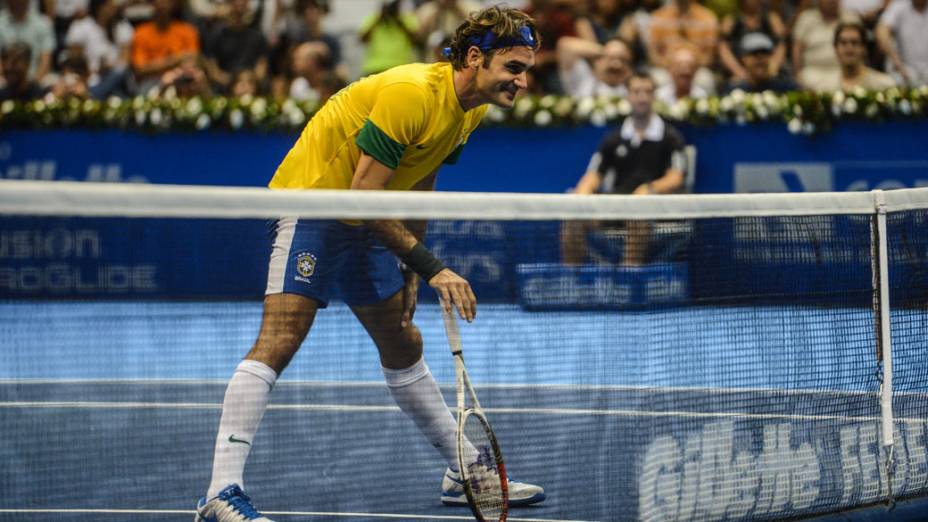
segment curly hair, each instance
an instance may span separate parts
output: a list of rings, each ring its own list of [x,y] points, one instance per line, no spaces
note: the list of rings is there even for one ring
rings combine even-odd
[[[456,29],[450,45],[448,58],[455,70],[464,69],[468,50],[473,46],[482,47],[476,42],[487,42],[488,34],[493,34],[490,38],[497,45],[492,45],[488,48],[481,48],[485,55],[484,66],[488,64],[496,50],[514,47],[526,41],[523,35],[526,30],[531,34],[531,48],[537,51],[541,43],[540,38],[534,20],[528,15],[519,10],[500,6],[493,6],[470,14],[467,20]],[[510,42],[514,45],[505,45]]]

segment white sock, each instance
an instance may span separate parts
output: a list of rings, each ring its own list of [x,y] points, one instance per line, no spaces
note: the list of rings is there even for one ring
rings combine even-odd
[[[397,404],[415,423],[433,446],[438,450],[453,471],[458,471],[456,447],[456,420],[446,404],[439,388],[423,358],[407,369],[394,369],[382,368],[388,386]]]
[[[228,385],[225,395],[215,448],[211,482],[207,494],[207,498],[212,498],[228,485],[234,483],[244,488],[243,473],[253,439],[267,406],[269,394],[277,378],[276,372],[264,363],[251,360],[243,360],[238,366]]]

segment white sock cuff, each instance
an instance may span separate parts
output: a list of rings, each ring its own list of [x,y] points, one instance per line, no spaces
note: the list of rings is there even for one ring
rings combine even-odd
[[[410,367],[403,369],[391,369],[382,367],[387,385],[392,388],[407,386],[412,384],[430,375],[430,371],[423,357]]]
[[[242,372],[250,374],[264,381],[271,387],[273,387],[278,377],[277,373],[271,368],[260,361],[245,359],[236,367],[236,372]]]

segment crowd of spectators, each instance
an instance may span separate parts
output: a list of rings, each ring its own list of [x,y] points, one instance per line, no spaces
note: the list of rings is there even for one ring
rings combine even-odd
[[[0,57],[2,61],[1,99],[78,96],[102,99],[112,96],[262,95],[322,101],[358,76],[376,73],[407,62],[441,60],[450,35],[469,13],[494,2],[490,0],[383,0],[374,12],[357,14],[356,34],[328,34],[324,21],[335,0],[0,0]],[[827,90],[925,85],[928,81],[928,0],[521,0],[508,1],[535,17],[543,40],[530,81],[530,91],[578,96],[627,96],[627,81],[635,71],[648,70],[657,83],[656,99],[669,105],[682,98],[697,98],[739,90],[750,91]],[[360,63],[348,65],[342,46],[361,46]]]

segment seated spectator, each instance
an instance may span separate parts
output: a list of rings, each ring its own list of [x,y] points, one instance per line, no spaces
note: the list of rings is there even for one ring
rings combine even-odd
[[[901,82],[910,86],[928,85],[928,0],[896,0],[889,5],[880,19],[876,29],[876,35],[880,48],[887,56],[895,74]]]
[[[49,93],[50,97],[59,99],[70,98],[86,99],[92,97],[88,84],[88,80],[90,75],[88,62],[83,54],[70,52],[65,51],[57,80],[52,86]]]
[[[267,52],[267,44],[261,31],[247,24],[248,0],[230,0],[225,18],[216,22],[204,39],[204,50],[206,69],[212,82],[225,91],[229,90],[236,73],[242,70],[254,70],[259,82],[266,78],[268,69]]]
[[[260,95],[260,84],[254,71],[250,69],[242,69],[235,74],[232,83],[230,91],[231,96],[235,97],[252,96],[252,97]]]
[[[303,101],[307,100],[316,101],[321,100],[320,88],[325,75],[333,70],[327,47],[322,42],[307,42],[296,47],[291,54],[291,77],[287,92],[289,97]]]
[[[154,0],[154,20],[142,24],[137,27],[133,38],[131,56],[131,64],[141,91],[146,92],[152,85],[158,85],[163,74],[176,68],[184,61],[199,54],[200,50],[199,34],[195,27],[178,19],[178,9],[177,0]]]
[[[655,82],[648,74],[635,73],[629,80],[629,98],[633,112],[624,121],[620,128],[606,136],[593,156],[587,169],[574,190],[574,194],[621,194],[644,195],[677,193],[684,187],[686,166],[685,145],[681,134],[654,112]],[[569,265],[577,265],[585,262],[588,251],[588,235],[602,229],[619,227],[625,230],[626,238],[622,264],[636,266],[646,263],[651,232],[648,222],[630,222],[617,225],[612,223],[581,221],[564,222],[561,233],[562,262]]]
[[[575,37],[564,37],[558,42],[557,53],[562,87],[567,95],[576,98],[602,96],[624,97],[628,93],[626,83],[632,72],[632,52],[626,43],[616,38],[611,39],[604,45]]]
[[[580,29],[579,33],[590,32],[595,35],[595,40],[602,44],[617,36],[624,36],[621,32],[623,25],[632,18],[636,6],[634,0],[590,0],[590,8],[584,17],[579,18],[580,26],[588,25],[590,29]]]
[[[417,51],[420,46],[417,24],[417,20],[413,14],[400,10],[400,0],[384,0],[379,11],[370,15],[362,22],[360,38],[367,48],[362,68],[362,74],[373,74],[384,71],[396,66],[414,62],[418,59]]]
[[[766,33],[746,33],[742,38],[739,45],[739,52],[741,67],[746,73],[746,79],[733,79],[728,88],[727,93],[737,90],[748,92],[757,92],[770,91],[780,93],[796,90],[797,86],[787,77],[774,75],[770,62],[775,51],[774,43]]]
[[[2,64],[3,79],[5,83],[0,90],[0,100],[10,100],[25,101],[40,98],[44,95],[45,91],[35,80],[31,78],[29,72],[31,60],[31,50],[27,44],[20,42],[16,42],[4,46],[0,52],[0,60]]]
[[[212,27],[215,22],[220,21],[228,17],[229,12],[232,8],[229,1],[225,0],[190,0],[187,3],[193,21],[199,25],[198,30],[205,32]],[[247,25],[251,25],[254,21],[258,12],[262,7],[263,0],[247,0],[244,11],[244,16]]]
[[[174,67],[164,72],[160,77],[155,93],[159,98],[188,98],[196,96],[208,97],[212,95],[212,89],[201,58],[193,55],[189,55],[184,58]]]
[[[482,5],[474,0],[431,0],[422,3],[416,10],[415,14],[418,21],[418,36],[420,42],[426,42],[433,33],[438,32],[444,35],[453,35],[458,26],[465,21],[470,13],[482,9]]]
[[[52,68],[52,55],[56,46],[56,41],[52,23],[47,17],[30,8],[30,0],[6,0],[7,9],[0,11],[0,48],[5,48],[16,42],[22,42],[30,51],[29,77],[41,85]]]
[[[814,90],[823,82],[839,73],[840,66],[833,45],[834,31],[840,21],[858,21],[857,16],[840,8],[838,0],[818,0],[818,7],[803,10],[798,17],[793,30],[792,64],[797,83],[803,88]]]
[[[559,41],[565,37],[580,37],[593,42],[596,38],[587,23],[587,31],[582,30],[583,24],[580,19],[577,8],[572,0],[531,0],[524,11],[535,19],[541,45],[535,54],[535,64],[530,71],[529,90],[538,93],[561,93],[565,91],[560,84],[560,74],[556,49]]]
[[[65,37],[70,28],[71,24],[76,20],[87,15],[91,8],[89,0],[43,0],[43,10],[52,22],[55,35],[56,48],[53,54],[53,62],[57,60],[61,61],[60,53],[64,47]]]
[[[738,58],[739,47],[745,35],[751,33],[761,33],[774,43],[774,49],[768,61],[771,76],[775,77],[779,75],[786,56],[786,27],[779,15],[775,12],[767,9],[763,0],[739,0],[739,9],[736,15],[727,17],[721,22],[721,38],[719,42],[719,59],[733,82],[748,80],[748,72]]]
[[[678,100],[686,98],[698,99],[708,97],[709,93],[702,87],[696,84],[694,80],[699,67],[695,51],[688,45],[681,45],[672,52],[668,70],[670,78],[670,82],[658,87],[656,93],[656,99],[669,106],[675,104]]]
[[[834,48],[840,64],[839,72],[833,76],[828,78],[816,87],[819,91],[851,90],[858,87],[870,90],[884,90],[896,85],[895,81],[888,75],[877,71],[867,66],[866,29],[860,22],[844,22],[837,26],[834,36]]]
[[[297,0],[295,6],[298,17],[289,17],[285,20],[282,36],[282,42],[286,49],[307,42],[323,42],[328,48],[328,54],[335,65],[342,63],[341,46],[337,37],[324,31],[322,27],[322,22],[329,11],[327,2],[320,0]]]
[[[669,65],[671,52],[682,44],[690,44],[696,52],[698,64],[702,67],[711,68],[714,62],[718,37],[718,23],[715,14],[694,0],[674,0],[653,12],[650,24],[649,58],[653,66],[667,69]]]
[[[81,52],[87,59],[90,73],[88,83],[95,98],[104,98],[122,88],[128,68],[130,50],[134,32],[132,25],[122,17],[121,10],[116,0],[102,0],[91,3],[91,13],[81,17],[72,23],[65,37],[65,43],[69,53]]]

